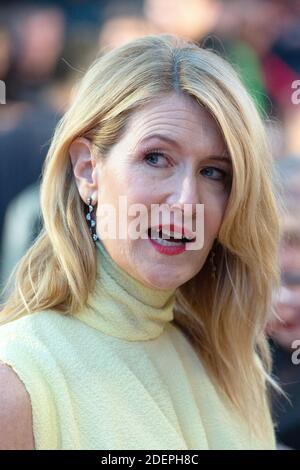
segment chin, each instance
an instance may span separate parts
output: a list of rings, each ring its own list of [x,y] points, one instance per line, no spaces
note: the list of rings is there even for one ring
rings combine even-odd
[[[163,272],[157,273],[157,270],[156,272],[150,273],[145,277],[145,272],[144,274],[143,281],[153,288],[160,289],[160,290],[171,289],[176,289],[189,280],[189,278],[184,278],[180,277],[180,280],[178,277],[174,278],[168,274],[164,274]]]

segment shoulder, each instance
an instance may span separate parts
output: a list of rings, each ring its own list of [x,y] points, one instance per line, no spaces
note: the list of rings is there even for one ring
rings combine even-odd
[[[0,323],[0,347],[3,340],[5,342],[20,336],[25,341],[27,335],[34,335],[36,338],[40,336],[43,337],[43,333],[47,334],[48,338],[58,330],[68,326],[72,323],[72,317],[64,315],[57,311],[53,310],[46,310],[24,315],[16,319],[3,324]]]
[[[58,313],[44,311],[30,314],[1,325],[0,326],[0,361],[11,367],[26,386],[32,400],[36,403],[40,403],[45,401],[49,401],[51,393],[49,389],[49,380],[55,382],[58,371],[57,362],[57,356],[65,357],[60,353],[64,350],[64,343],[62,338],[66,335],[66,329],[60,326],[61,319]]]
[[[33,448],[32,444],[34,440],[35,449],[56,448],[59,434],[57,415],[57,395],[59,391],[61,376],[61,364],[68,361],[71,353],[65,358],[66,353],[65,349],[67,334],[66,322],[70,323],[69,319],[55,311],[42,311],[23,316],[0,326],[0,362],[1,366],[0,389],[0,429],[0,448],[14,449]]]
[[[0,361],[13,366],[18,366],[28,376],[39,376],[40,380],[44,377],[46,383],[47,381],[45,374],[49,373],[52,376],[57,368],[58,362],[62,362],[67,361],[68,355],[70,356],[72,349],[77,343],[80,336],[80,329],[72,316],[66,316],[57,311],[46,310],[25,315],[19,318],[0,325]]]
[[[32,423],[32,410],[30,397],[23,383],[13,369],[8,365],[0,361],[0,395],[1,399],[0,414],[0,450],[34,450],[34,441]]]

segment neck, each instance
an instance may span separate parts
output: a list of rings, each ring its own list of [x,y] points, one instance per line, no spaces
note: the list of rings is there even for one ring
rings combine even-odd
[[[107,251],[102,241],[98,240],[96,244],[97,268],[97,278],[94,292],[89,296],[87,308],[78,315],[79,319],[108,335],[124,339],[130,341],[154,339],[162,333],[167,323],[173,320],[173,311],[176,289],[160,289],[149,287],[129,274],[115,262]]]

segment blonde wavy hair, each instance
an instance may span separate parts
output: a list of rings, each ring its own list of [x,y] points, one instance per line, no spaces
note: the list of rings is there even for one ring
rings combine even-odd
[[[44,165],[41,189],[41,204],[44,226],[39,236],[17,265],[4,289],[11,290],[2,306],[0,323],[6,323],[26,314],[52,309],[64,315],[75,315],[85,304],[95,282],[96,274],[95,248],[84,216],[85,204],[80,197],[74,178],[68,150],[73,140],[81,135],[88,138],[103,155],[107,155],[112,145],[118,141],[132,112],[154,97],[172,92],[190,95],[213,116],[221,131],[232,160],[233,170],[232,186],[226,210],[215,248],[217,271],[217,278],[212,280],[208,259],[199,273],[179,288],[174,309],[174,321],[190,341],[220,392],[234,409],[246,420],[250,430],[261,432],[264,428],[266,410],[269,405],[269,385],[279,389],[271,374],[271,357],[264,331],[268,318],[273,312],[272,293],[279,285],[278,248],[281,234],[270,151],[266,142],[264,128],[256,108],[236,73],[228,63],[212,52],[170,34],[161,34],[142,37],[98,57],[78,84],[72,103],[56,128]]]

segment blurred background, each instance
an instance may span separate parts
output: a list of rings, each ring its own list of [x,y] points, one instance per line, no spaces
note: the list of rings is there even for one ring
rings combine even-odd
[[[274,415],[279,449],[300,449],[300,363],[292,359],[296,344],[300,345],[300,80],[300,33],[300,0],[119,0],[60,0],[34,2],[0,0],[0,247],[0,289],[2,289],[16,263],[32,243],[42,227],[39,204],[39,187],[43,162],[56,124],[68,106],[73,87],[97,56],[134,38],[151,33],[170,32],[192,40],[202,46],[216,51],[230,61],[238,72],[257,105],[265,124],[272,152],[284,227],[281,251],[282,287],[275,300],[276,314],[270,321],[267,331],[274,356],[274,373],[289,397],[289,401],[274,396]]]

